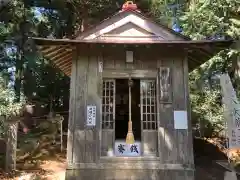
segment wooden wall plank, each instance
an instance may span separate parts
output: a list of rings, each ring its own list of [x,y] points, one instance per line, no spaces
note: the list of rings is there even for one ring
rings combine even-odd
[[[161,156],[161,163],[178,163],[176,162],[177,156],[177,148],[176,133],[173,126],[174,126],[172,121],[173,117],[173,109],[172,104],[160,104],[160,121],[161,123],[158,129],[158,135],[160,143],[161,153],[159,156]]]
[[[101,157],[101,150],[102,134],[102,100],[103,84],[103,56],[102,52],[99,52],[99,54],[97,54],[98,58],[98,71],[99,69],[98,76],[99,80],[97,84],[98,84],[97,93],[99,97],[99,102],[98,100],[99,106],[98,104],[99,108],[99,116],[96,117],[100,120],[98,122],[97,120],[98,133],[99,141],[97,143],[97,151],[96,155],[97,157]],[[98,158],[97,160],[97,164],[98,162],[100,158]]]
[[[103,62],[103,68],[106,69],[114,69],[115,67],[115,58],[114,54],[106,53],[104,53],[102,54],[103,58],[102,56]]]
[[[75,114],[75,91],[76,75],[77,71],[76,66],[77,66],[77,62],[76,55],[74,59],[73,57],[72,68],[71,74],[70,89],[69,107],[69,111],[68,128],[68,132],[67,149],[67,161],[68,165],[71,165],[73,162],[73,144],[74,130],[75,124],[74,126]]]
[[[188,141],[187,150],[188,158],[186,159],[186,163],[191,164],[194,168],[194,162],[193,145],[193,138],[192,129],[191,112],[191,108],[189,86],[189,70],[187,55],[185,59],[184,57],[183,68],[184,74],[185,96],[186,104],[188,112],[188,132],[187,130],[188,136]],[[193,175],[194,177],[194,174]]]
[[[142,140],[143,146],[143,150],[144,156],[156,156],[158,152],[157,145],[156,141],[157,142],[158,142],[157,137],[157,132],[153,130],[149,131],[151,130],[143,130],[142,135],[143,139]]]
[[[120,49],[116,48],[112,50],[114,51],[105,51],[103,56],[104,62],[104,69],[107,70],[111,69],[118,70],[134,70],[139,69],[139,70],[143,69],[147,70],[156,69],[157,67],[157,59],[158,57],[154,55],[154,53],[148,49],[147,50],[141,49],[143,51],[135,51],[133,48],[133,59],[134,59],[133,63],[126,63],[126,50],[128,49]]]
[[[100,82],[99,76],[98,57],[96,56],[89,56],[87,83],[87,95],[86,106],[87,106],[90,105],[95,105],[97,110],[96,115],[96,123],[97,123],[95,127],[85,127],[86,134],[85,135],[86,139],[85,144],[86,145],[85,150],[85,162],[96,162],[99,157],[96,157],[97,155],[99,139],[100,119],[101,98],[101,96],[99,92],[99,80]],[[86,107],[85,106],[85,111],[86,109]]]
[[[157,118],[157,134],[158,140],[157,144],[158,148],[158,152],[157,156],[160,158],[160,162],[163,162],[163,158],[162,154],[164,153],[164,147],[163,149],[164,145],[164,127],[162,127],[160,119],[160,105],[161,107],[159,99],[160,95],[160,80],[158,74],[156,76],[156,102],[157,108],[156,106]],[[157,64],[158,66],[156,67],[160,67],[161,61],[162,60],[158,60]]]
[[[133,61],[135,69],[143,69],[143,68],[144,63],[145,65],[144,60],[142,57],[142,52],[138,51],[134,51],[134,63]]]
[[[116,49],[113,51],[114,55],[113,54],[114,62],[114,69],[126,69],[126,56],[123,50],[124,49],[117,49],[119,48]],[[104,62],[105,60],[107,61],[109,60],[104,58]]]
[[[160,162],[163,163],[177,163],[191,165],[193,164],[192,147],[190,139],[192,139],[191,134],[188,132],[191,130],[174,130],[174,123],[173,110],[181,110],[188,111],[189,115],[188,96],[188,83],[187,79],[188,75],[187,66],[187,59],[186,61],[182,55],[177,58],[173,58],[172,60],[168,59],[163,59],[160,61],[158,61],[158,67],[160,64],[160,69],[162,68],[170,67],[171,71],[171,87],[165,92],[169,92],[169,97],[172,97],[172,100],[168,98],[161,99],[161,95],[158,91],[159,101],[158,116],[159,120],[158,135],[159,152]],[[164,85],[160,83],[161,78],[158,79],[159,86]],[[188,118],[189,128],[191,125],[190,118]],[[160,72],[160,77],[163,76]],[[160,91],[160,88],[157,90]]]
[[[76,117],[75,126],[76,128],[80,130],[84,130],[85,128],[86,110],[87,92],[87,83],[89,73],[88,71],[89,63],[88,56],[80,56],[82,57],[78,57],[77,64],[77,70],[75,88],[75,99],[76,103],[75,108],[76,114],[75,119]]]
[[[100,154],[100,143],[100,128],[101,106],[101,93],[100,91],[101,75],[99,75],[98,56],[94,55],[80,55],[74,65],[77,69],[75,71],[73,67],[72,80],[74,87],[72,84],[71,88],[76,90],[71,90],[70,106],[73,112],[70,113],[70,125],[75,124],[71,131],[74,131],[74,136],[73,136],[71,140],[73,143],[72,148],[73,148],[71,156],[71,150],[68,151],[69,154],[68,157],[73,159],[71,163],[95,163],[98,161]],[[86,113],[88,105],[96,105],[97,112],[96,113],[96,126],[92,127],[86,127],[86,121],[87,115]],[[70,144],[68,149],[71,148]]]
[[[178,163],[176,162],[177,156],[177,148],[176,133],[174,129],[173,113],[172,96],[173,89],[172,80],[174,78],[172,70],[173,70],[173,59],[167,58],[162,60],[161,65],[159,68],[158,80],[159,86],[158,98],[159,104],[159,124],[158,131],[159,151],[160,155],[159,153],[161,163]],[[162,90],[167,93],[166,94],[162,94],[161,90]]]
[[[76,65],[77,69],[76,73],[75,90],[75,115],[74,126],[75,126],[73,142],[74,142],[73,149],[73,163],[85,162],[85,130],[86,110],[87,90],[87,86],[88,66],[88,56],[78,56],[77,62]]]
[[[184,58],[179,58],[174,61],[173,80],[173,104],[174,110],[180,110],[187,111],[187,101],[185,96],[186,92],[185,93],[186,89],[184,74],[184,69],[183,71],[184,65]],[[181,129],[177,129],[176,131],[175,129],[176,134],[177,144],[177,162],[180,163],[184,164],[188,164],[188,160],[189,156],[188,152],[188,130]]]
[[[173,80],[172,86],[173,84],[173,96],[174,100],[173,105],[174,103],[174,109],[179,110],[186,110],[185,92],[184,78],[183,69],[183,58],[179,58],[175,60],[174,59],[173,66],[173,77],[172,82]]]
[[[114,145],[114,130],[102,130],[102,134],[101,149],[101,156],[106,156],[108,155],[108,151],[111,147],[113,151]]]
[[[79,127],[76,127],[74,131],[74,135],[73,148],[73,164],[79,163],[81,162],[85,162],[85,132],[84,130],[80,130]]]

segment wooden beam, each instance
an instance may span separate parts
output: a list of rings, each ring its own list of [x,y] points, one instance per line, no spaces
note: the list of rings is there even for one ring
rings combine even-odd
[[[63,51],[64,52],[66,50],[66,48],[68,48],[68,46],[65,46],[65,47],[59,47],[52,51],[53,51],[47,54],[47,53],[44,53],[45,54],[45,56],[52,56],[52,55],[58,54],[59,52]],[[70,47],[70,46],[69,47]]]
[[[67,75],[71,76],[71,68],[68,69],[64,71]]]
[[[189,58],[188,63],[191,64],[191,67],[195,68],[201,65],[203,63],[199,63],[194,60],[194,58],[190,57],[188,57],[188,60]]]
[[[60,47],[56,46],[51,46],[43,50],[41,50],[42,54],[43,54],[54,51],[55,50]]]
[[[72,63],[67,66],[61,69],[63,71],[71,69],[72,65]]]
[[[156,69],[146,70],[136,69],[132,70],[132,69],[130,70],[104,70],[102,74],[103,78],[129,78],[131,76],[133,78],[140,78],[138,77],[145,78],[155,78],[157,75],[157,71]]]
[[[64,67],[68,66],[69,64],[73,64],[72,63],[71,59],[67,59],[68,61],[69,62],[61,63],[61,65],[57,64],[56,65],[61,69]]]
[[[194,51],[198,51],[196,52],[200,51],[205,55],[209,57],[209,58],[213,57],[213,55],[215,51],[214,48],[210,48],[209,51],[202,47],[200,47],[194,46]],[[208,52],[210,51],[213,52],[213,53]]]
[[[60,53],[55,56],[50,57],[46,56],[49,58],[53,61],[58,60],[56,59],[62,58],[62,57],[67,55],[68,54],[72,54],[72,52],[64,51],[65,52]]]
[[[107,43],[112,44],[131,44],[135,45],[140,44],[177,44],[181,45],[182,44],[189,44],[191,45],[198,44],[201,46],[207,45],[211,45],[215,46],[221,43],[224,47],[228,47],[230,45],[235,41],[231,40],[221,40],[217,41],[207,40],[193,40],[189,41],[177,40],[171,41],[167,40],[151,41],[129,41],[118,41],[114,40],[110,41],[104,41],[100,39],[86,40],[60,39],[56,39],[38,38],[33,38],[33,40],[35,40],[37,44],[47,44],[58,45],[77,44],[86,44],[88,45],[92,43],[95,44],[99,44],[97,43],[103,44]]]
[[[72,54],[66,54],[66,55],[59,58],[55,60],[52,61],[55,63],[55,64],[60,62],[64,59],[66,59],[72,57]]]
[[[71,75],[71,71],[69,71],[65,73],[66,75],[70,77]]]
[[[64,70],[66,71],[61,71],[68,75],[71,76],[71,68],[68,69]]]
[[[196,57],[188,54],[188,57],[193,61],[199,64],[202,64],[204,62],[197,60],[197,58]]]
[[[59,67],[69,62],[70,61],[71,62],[72,61],[72,57],[70,55],[70,57],[65,59],[65,60],[57,62],[54,63]]]

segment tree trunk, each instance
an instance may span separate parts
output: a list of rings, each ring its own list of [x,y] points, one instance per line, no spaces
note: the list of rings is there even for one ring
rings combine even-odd
[[[15,121],[11,122],[7,121],[6,124],[6,151],[5,168],[6,172],[10,172],[14,170],[16,170],[16,159],[17,141],[18,123],[18,121]]]
[[[15,90],[16,97],[15,101],[18,102],[20,102],[21,89],[22,83],[22,72],[23,72],[22,68],[23,70],[22,66],[23,64],[22,57],[21,53],[22,55],[21,49],[20,51],[18,47],[18,53],[16,63],[15,81],[15,88],[14,86]]]

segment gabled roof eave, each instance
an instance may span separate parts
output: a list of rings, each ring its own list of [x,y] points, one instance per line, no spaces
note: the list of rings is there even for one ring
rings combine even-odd
[[[170,40],[191,40],[189,37],[185,36],[180,33],[178,33],[173,30],[162,24],[158,23],[150,18],[149,18],[145,16],[141,13],[137,11],[134,11],[130,10],[128,11],[121,11],[113,15],[88,29],[87,29],[83,32],[77,33],[77,34],[73,39],[83,40],[84,39],[88,36],[95,33],[101,29],[100,27],[108,26],[112,23],[124,18],[132,14],[142,19],[146,20],[146,22],[150,23],[159,28],[163,28],[161,29],[167,32],[166,33],[170,34],[176,38]]]
[[[160,40],[162,41],[142,42],[127,42],[129,43],[123,42],[106,42],[93,40],[89,41],[82,40],[60,39],[35,38],[34,38],[32,38],[39,47],[43,55],[52,61],[55,66],[61,69],[67,76],[71,76],[71,70],[73,54],[76,50],[76,46],[80,45],[81,46],[97,46],[102,45],[105,47],[114,45],[115,46],[117,45],[122,46],[126,45],[132,46],[141,45],[148,45],[157,47],[161,48],[162,47],[173,47],[185,49],[188,51],[189,71],[190,72],[204,63],[220,51],[231,46],[235,42],[232,40],[220,40],[212,41],[208,40],[196,41],[168,41]]]

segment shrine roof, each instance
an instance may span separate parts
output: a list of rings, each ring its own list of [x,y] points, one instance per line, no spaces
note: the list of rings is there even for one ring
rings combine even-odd
[[[185,51],[188,57],[189,71],[193,70],[208,60],[222,50],[231,46],[235,42],[232,40],[193,40],[179,33],[177,33],[171,29],[165,26],[155,22],[149,18],[145,17],[140,11],[127,10],[129,11],[121,11],[99,23],[99,24],[90,28],[83,32],[78,34],[72,39],[58,39],[40,38],[36,37],[32,38],[38,46],[43,55],[50,60],[67,75],[70,76],[71,72],[72,59],[78,45],[78,51],[81,51],[81,47],[88,46],[102,46],[106,47],[111,46],[133,46],[137,47],[146,45],[151,47],[160,48],[175,48],[179,50]]]

